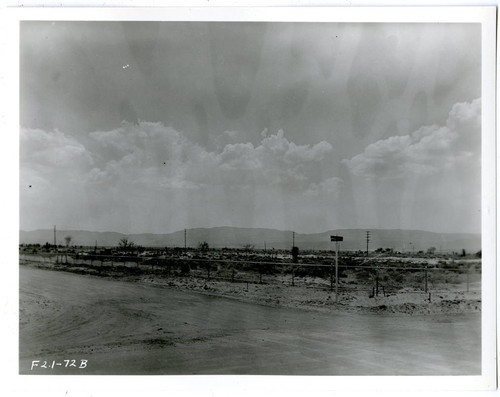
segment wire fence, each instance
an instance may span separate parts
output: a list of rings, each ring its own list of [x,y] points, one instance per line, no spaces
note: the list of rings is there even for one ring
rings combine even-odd
[[[337,293],[364,292],[371,296],[385,296],[395,293],[426,293],[452,289],[466,291],[480,288],[481,261],[465,262],[445,262],[430,264],[399,263],[395,261],[380,261],[381,257],[363,258],[340,257],[338,268],[338,280],[335,279],[335,259],[331,257],[320,257],[320,263],[294,263],[282,258],[255,260],[177,256],[155,256],[80,254],[61,252],[53,253],[20,254],[20,263],[26,262],[65,268],[96,274],[119,272],[127,274],[147,273],[159,277],[193,277],[206,280],[246,284],[285,284],[295,287],[312,288],[333,291],[335,287]]]

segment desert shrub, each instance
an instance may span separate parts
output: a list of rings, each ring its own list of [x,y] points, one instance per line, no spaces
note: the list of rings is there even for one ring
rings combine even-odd
[[[256,262],[250,263],[247,262],[242,265],[242,270],[247,271],[255,272],[261,274],[269,275],[273,275],[279,273],[279,268],[278,264],[266,263],[254,263]]]
[[[142,273],[142,271],[140,268],[136,267],[130,267],[122,265],[119,265],[114,267],[114,269],[120,272],[123,272],[123,274],[128,275],[136,275]]]
[[[387,271],[390,281],[396,284],[403,284],[405,279],[405,272],[401,270],[395,269],[389,269],[388,272]]]
[[[182,261],[178,266],[179,271],[181,276],[184,276],[189,274],[191,270],[191,266],[189,262],[185,261]]]
[[[190,272],[192,263],[185,261],[181,259],[166,259],[158,261],[158,265],[168,272],[176,273],[182,276],[188,275]]]
[[[458,264],[453,260],[451,261],[446,261],[442,263],[440,267],[444,269],[449,269],[458,267]]]
[[[325,278],[330,277],[331,271],[334,270],[329,267],[303,266],[299,266],[295,268],[295,275],[299,277],[303,277],[307,276],[312,277],[318,277]],[[340,276],[340,267],[339,269],[339,278]]]
[[[448,284],[460,284],[463,280],[464,278],[458,273],[460,272],[447,272],[443,275],[444,279],[444,282]]]
[[[371,281],[375,273],[373,269],[369,266],[365,266],[367,267],[361,267],[355,268],[354,272],[355,272],[357,280],[362,282]]]

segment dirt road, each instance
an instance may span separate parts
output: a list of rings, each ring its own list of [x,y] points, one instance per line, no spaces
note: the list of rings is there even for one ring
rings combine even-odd
[[[318,313],[295,309],[268,307],[171,289],[20,266],[20,374],[208,374],[383,375],[480,375],[480,313],[416,316]],[[72,358],[76,366],[65,366]],[[47,361],[46,368],[42,368],[43,361]],[[38,361],[32,369],[34,359]]]

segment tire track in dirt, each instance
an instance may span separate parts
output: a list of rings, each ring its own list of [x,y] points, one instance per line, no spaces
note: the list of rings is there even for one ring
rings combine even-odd
[[[333,313],[312,312],[296,309],[264,306],[171,289],[60,272],[21,267],[20,274],[20,373],[30,373],[31,360],[89,359],[89,366],[78,374],[235,374],[416,375],[463,375],[480,373],[480,313],[431,316],[398,316],[381,314]],[[61,369],[52,373],[67,373]]]

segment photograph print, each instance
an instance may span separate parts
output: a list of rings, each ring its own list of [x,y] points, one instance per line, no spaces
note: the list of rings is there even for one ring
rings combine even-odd
[[[19,25],[20,132],[19,197],[19,374],[28,375],[383,375],[481,376],[482,364],[482,160],[483,124],[482,23],[334,22],[237,20],[87,21],[59,20],[20,20]]]

